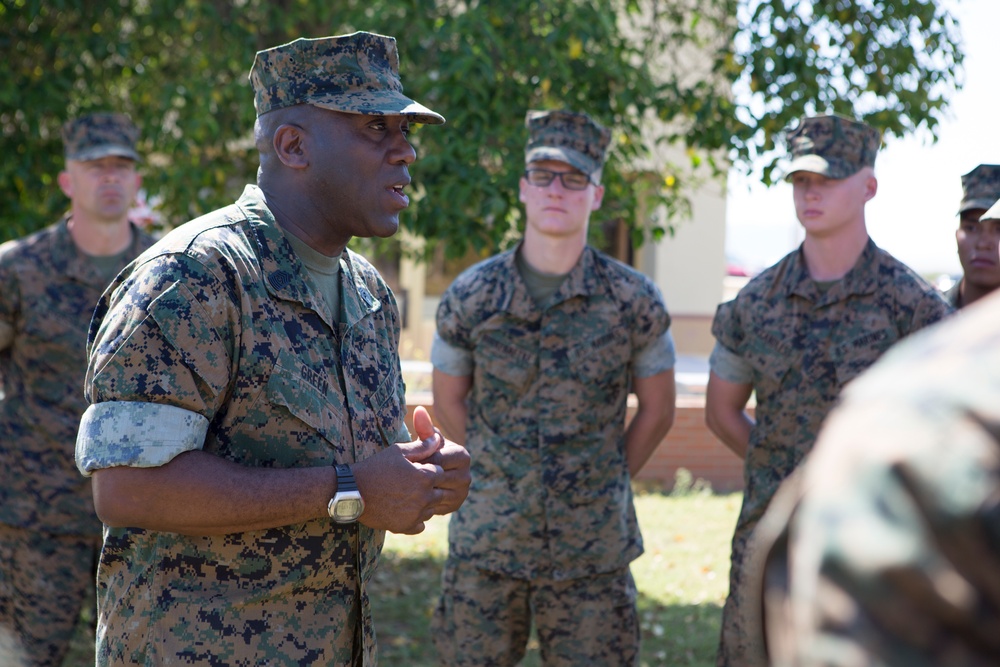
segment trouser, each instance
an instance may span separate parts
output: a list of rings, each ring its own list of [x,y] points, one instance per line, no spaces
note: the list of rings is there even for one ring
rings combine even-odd
[[[577,666],[600,667],[622,667],[638,665],[640,638],[636,588],[628,567],[608,573],[563,581],[547,579],[521,579],[479,569],[469,563],[448,559],[442,577],[442,595],[432,621],[432,636],[442,664],[448,667],[513,667],[524,657],[532,622],[536,627],[542,662],[547,667]]]
[[[723,608],[720,639],[716,660],[716,667],[767,667],[762,637],[752,629],[763,627],[759,619],[748,620],[748,615],[761,615],[760,599],[751,599],[746,577],[754,575],[749,571],[753,556],[753,531],[758,523],[756,519],[746,522],[741,518],[734,533],[731,559],[729,592]]]
[[[82,608],[86,602],[94,600],[95,574],[101,543],[101,536],[82,536],[56,535],[0,524],[0,665],[43,667],[59,667],[68,651]]]

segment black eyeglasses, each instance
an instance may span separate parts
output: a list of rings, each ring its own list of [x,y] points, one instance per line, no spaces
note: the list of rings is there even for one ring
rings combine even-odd
[[[555,172],[550,170],[536,168],[525,170],[525,179],[530,185],[538,187],[548,187],[557,176],[559,178],[563,187],[568,190],[579,191],[585,190],[591,183],[589,175],[583,173],[578,171],[560,172]]]

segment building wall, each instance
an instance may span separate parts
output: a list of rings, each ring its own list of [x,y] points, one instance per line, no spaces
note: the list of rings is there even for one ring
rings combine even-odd
[[[636,253],[636,268],[652,278],[661,290],[672,319],[672,330],[678,353],[699,357],[707,357],[714,343],[711,333],[711,323],[717,307],[723,299],[723,280],[726,275],[726,185],[724,180],[711,177],[703,169],[690,176],[699,185],[689,192],[691,206],[689,218],[669,221],[673,226],[673,234],[668,234],[658,242],[646,242]],[[684,158],[675,150],[665,150],[660,157],[666,165]],[[661,209],[659,219],[665,217]]]
[[[709,181],[691,195],[692,213],[690,220],[676,221],[675,234],[666,236],[660,243],[644,244],[639,254],[638,268],[654,279],[661,288],[671,314],[687,317],[711,317],[722,298],[722,282],[726,272],[725,243],[726,208],[724,184],[714,181]]]
[[[702,479],[709,483],[713,491],[721,493],[741,491],[744,485],[743,472],[743,461],[722,443],[705,425],[704,396],[679,396],[677,401],[674,426],[636,477],[637,481],[651,482],[668,489],[673,487],[677,472],[681,468],[687,469],[695,480]]]

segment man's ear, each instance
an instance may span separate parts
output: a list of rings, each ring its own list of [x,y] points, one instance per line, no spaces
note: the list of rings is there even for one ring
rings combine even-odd
[[[605,190],[604,185],[595,186],[594,198],[591,206],[591,210],[594,211],[600,209],[602,203]]]
[[[874,198],[877,193],[878,186],[878,182],[876,177],[872,174],[866,181],[865,200],[867,202]]]
[[[57,180],[61,189],[68,198],[72,198],[72,180],[68,172],[62,170],[58,175]]]
[[[294,124],[283,124],[274,132],[273,144],[277,157],[284,165],[296,169],[303,169],[309,166],[304,129]]]

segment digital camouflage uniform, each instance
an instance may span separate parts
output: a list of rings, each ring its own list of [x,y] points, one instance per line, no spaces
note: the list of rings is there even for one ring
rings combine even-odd
[[[333,312],[274,219],[259,188],[249,185],[237,203],[179,227],[137,261],[100,303],[91,329],[88,397],[92,404],[81,423],[76,462],[84,472],[119,465],[142,467],[164,465],[183,452],[199,449],[247,467],[281,468],[327,466],[364,460],[392,444],[409,440],[398,348],[399,312],[388,286],[368,262],[345,248],[340,260],[340,309]],[[98,576],[98,663],[258,665],[374,666],[377,655],[367,585],[376,567],[385,533],[358,523],[339,524],[325,518],[277,528],[202,537],[140,529],[107,529]],[[369,32],[317,39],[302,39],[258,53],[250,75],[258,115],[300,103],[351,113],[406,115],[416,122],[441,123],[443,118],[402,95],[395,40]]]
[[[1000,165],[980,164],[974,169],[961,177],[963,192],[963,197],[960,203],[959,212],[960,216],[967,211],[978,209],[984,210],[990,208],[1000,197]],[[959,280],[944,293],[945,298],[952,307],[956,310],[966,305],[962,299],[961,288],[963,280]]]
[[[808,273],[800,247],[750,281],[733,300],[719,305],[711,328],[718,344],[750,365],[756,401],[755,418],[744,467],[744,497],[733,538],[729,592],[723,612],[723,624],[717,664],[721,667],[753,665],[759,646],[753,645],[744,626],[747,615],[756,615],[755,608],[747,604],[744,574],[751,534],[781,482],[790,475],[811,448],[824,418],[833,406],[841,389],[901,338],[944,317],[951,310],[937,292],[916,273],[869,241],[853,268],[841,279],[822,291]],[[827,120],[790,135],[794,160],[790,169],[823,172],[833,178],[847,177],[853,164],[873,164],[878,137]],[[835,150],[828,147],[830,143],[842,142]]]
[[[473,456],[473,483],[468,499],[452,518],[449,533],[449,552],[457,558],[474,561],[480,568],[525,578],[547,577],[561,581],[622,568],[642,553],[642,541],[635,518],[624,450],[624,423],[632,351],[660,337],[671,321],[655,286],[648,278],[589,247],[546,308],[539,308],[528,295],[514,265],[515,248],[477,265],[455,280],[442,299],[437,318],[439,336],[450,344],[473,351],[475,363],[468,404],[467,445]]]
[[[997,510],[1000,478],[1000,297],[992,294],[945,322],[902,343],[844,391],[842,404],[833,411],[805,465],[780,490],[760,525],[752,579],[765,586],[753,603],[764,606],[769,651],[774,667],[990,667],[1000,664],[1000,514]]]
[[[353,463],[409,436],[404,424],[405,402],[397,348],[400,322],[394,298],[372,265],[346,249],[342,261],[343,324],[338,324],[266,207],[256,186],[249,186],[236,204],[178,228],[142,257],[102,300],[93,322],[88,388],[91,405],[81,425],[76,459],[85,472],[117,465],[156,466],[187,450],[201,449],[245,466],[286,468]],[[98,576],[99,617],[98,664],[170,664],[174,662],[270,665],[350,665],[356,620],[351,615],[360,597],[364,635],[364,664],[374,664],[375,646],[366,586],[375,568],[385,533],[359,524],[342,525],[323,519],[274,529],[203,537],[136,529],[107,529]]]
[[[642,541],[635,515],[624,447],[624,423],[632,354],[663,334],[671,322],[658,291],[649,279],[589,247],[545,309],[537,307],[516,270],[514,249],[467,270],[446,291],[437,314],[438,335],[447,343],[473,352],[474,366],[465,443],[472,457],[472,484],[468,498],[452,518],[449,529],[449,564],[464,564],[517,579],[551,581],[555,587],[584,584],[576,580],[622,569],[642,553]],[[490,590],[469,591],[463,602],[474,609],[490,607],[495,601]],[[602,592],[620,598],[622,607],[634,603],[635,592],[626,587]],[[622,647],[608,645],[608,664],[622,664]],[[455,623],[476,622],[478,614],[454,610]],[[590,637],[579,633],[564,640],[584,646]],[[491,661],[488,651],[473,664],[511,664]],[[444,626],[438,636],[452,638],[455,629]],[[475,655],[474,647],[459,648]]]
[[[467,500],[449,522],[449,553],[442,579],[442,595],[434,617],[433,635],[443,665],[484,667],[515,665],[524,653],[533,620],[537,631],[544,665],[637,665],[639,640],[635,585],[627,565],[643,552],[633,504],[625,448],[625,413],[635,357],[664,337],[671,321],[656,286],[644,275],[587,246],[573,268],[551,293],[534,291],[518,267],[520,247],[496,256],[465,271],[446,291],[437,312],[438,339],[469,361],[471,386],[467,399],[466,446],[472,458],[472,483]],[[563,110],[527,112],[525,163],[558,160],[598,181],[612,134],[586,114]],[[644,375],[672,368],[672,356],[668,367],[641,368]]]
[[[87,406],[83,393],[87,332],[92,312],[109,281],[91,258],[78,251],[64,219],[25,238],[0,244],[0,331],[0,370],[0,623],[0,633],[12,632],[32,665],[59,665],[68,647],[82,607],[91,595],[93,571],[100,546],[101,523],[96,516],[89,481],[81,476],[73,463],[73,449],[80,418]],[[67,158],[88,160],[112,154],[134,158],[135,128],[126,117],[114,114],[94,114],[69,121],[63,129]],[[132,226],[132,242],[125,252],[112,258],[118,270],[152,244],[152,237]],[[0,648],[0,664],[8,664]]]

